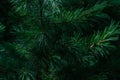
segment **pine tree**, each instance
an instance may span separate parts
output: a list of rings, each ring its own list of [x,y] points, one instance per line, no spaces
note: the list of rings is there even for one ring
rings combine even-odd
[[[120,11],[119,13],[120,5],[120,0],[63,0],[0,0],[0,11],[1,9],[0,18],[0,41],[1,39],[0,46],[0,79],[3,80],[119,80],[120,78],[120,61],[119,57],[120,57],[119,51],[120,53],[119,38],[120,32],[119,21]]]

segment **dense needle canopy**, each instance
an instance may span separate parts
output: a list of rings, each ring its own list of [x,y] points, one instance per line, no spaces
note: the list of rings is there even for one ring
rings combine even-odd
[[[120,18],[120,0],[0,0],[0,80],[120,80],[120,40],[120,22],[119,24]]]

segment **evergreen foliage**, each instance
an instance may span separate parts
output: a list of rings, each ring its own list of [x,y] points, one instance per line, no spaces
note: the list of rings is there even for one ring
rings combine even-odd
[[[1,39],[0,46],[0,80],[120,80],[120,52],[119,48],[120,40],[120,25],[119,21],[120,11],[120,0],[0,0],[0,41]]]

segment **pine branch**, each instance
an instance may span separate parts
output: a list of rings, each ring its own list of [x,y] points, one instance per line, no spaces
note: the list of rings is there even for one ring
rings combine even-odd
[[[118,34],[119,36],[120,32],[119,24],[114,24],[116,23],[112,22],[109,27],[106,27],[103,32],[98,32],[96,35],[96,33],[91,37],[90,42],[90,47],[89,45],[90,50],[94,53],[98,53],[96,54],[101,55],[103,56],[109,53],[110,52],[105,49],[109,48],[107,49],[111,48],[110,49],[114,47],[116,47],[109,42],[113,41],[117,41],[119,39]]]
[[[67,11],[65,10],[61,11],[61,13],[57,15],[54,15],[51,20],[52,21],[55,23],[59,23],[68,22],[79,21],[83,21],[88,19],[89,17],[94,16],[100,13],[106,6],[106,2],[104,2],[100,4],[96,4],[92,7],[86,10],[80,9],[78,9],[74,11]]]
[[[14,7],[15,12],[16,12],[21,16],[23,16],[27,14],[27,0],[10,0],[10,1]]]

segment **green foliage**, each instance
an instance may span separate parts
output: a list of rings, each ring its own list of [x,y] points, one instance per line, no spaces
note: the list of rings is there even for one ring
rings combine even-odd
[[[0,23],[0,39],[2,37],[5,29],[5,26]]]
[[[25,70],[23,70],[19,72],[19,80],[36,80],[33,75],[33,73]]]
[[[10,0],[11,2],[14,6],[14,10],[21,16],[22,16],[26,15],[27,11],[27,0]]]
[[[120,5],[120,0],[62,0],[5,0],[1,0],[0,5],[6,4],[6,7],[0,6],[1,14],[7,13],[0,18],[0,57],[0,79],[3,80],[120,80],[120,75],[119,71],[120,63],[119,56],[120,58],[120,49],[119,51],[120,46],[118,45],[120,42],[119,35],[120,37],[120,26],[119,22],[120,10],[119,11]],[[9,7],[9,11],[4,9]]]
[[[3,32],[5,28],[5,26],[3,26],[0,22],[0,32]]]
[[[83,21],[88,19],[89,17],[94,16],[98,14],[99,14],[100,11],[103,10],[106,5],[106,3],[104,2],[100,4],[96,4],[92,7],[90,7],[90,8],[86,10],[80,9],[73,11],[64,11],[66,10],[60,11],[62,12],[54,17],[56,18],[53,17],[52,19],[54,20],[52,21],[56,23],[67,22],[79,21]]]
[[[92,52],[97,54],[98,52],[98,55],[102,55],[103,56],[107,54],[108,53],[110,52],[107,52],[107,50],[108,48],[113,49],[113,47],[116,47],[109,42],[113,41],[117,41],[119,38],[119,36],[118,36],[120,33],[119,25],[117,23],[115,26],[114,22],[112,22],[109,27],[106,27],[103,32],[99,32],[96,34],[94,34],[90,40],[90,48]]]

